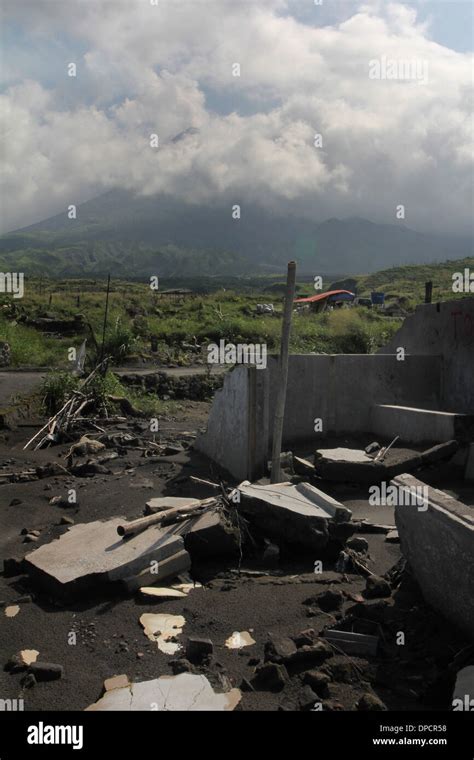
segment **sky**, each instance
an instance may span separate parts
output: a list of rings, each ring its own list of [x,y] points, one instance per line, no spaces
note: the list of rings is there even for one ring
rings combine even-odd
[[[165,192],[180,202],[219,204],[262,205],[278,212],[317,219],[358,216],[378,222],[402,223],[419,231],[471,235],[473,211],[473,3],[469,0],[415,0],[403,3],[383,0],[240,0],[0,0],[2,20],[0,74],[1,163],[0,194],[1,232],[17,229],[58,213],[115,187],[146,195]]]

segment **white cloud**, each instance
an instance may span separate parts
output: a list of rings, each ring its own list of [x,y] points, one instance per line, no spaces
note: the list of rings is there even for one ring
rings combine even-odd
[[[448,49],[429,40],[413,9],[397,3],[367,2],[339,25],[317,28],[282,13],[288,4],[279,0],[240,1],[228,0],[160,0],[157,8],[142,0],[56,3],[50,0],[16,3],[5,1],[4,15],[28,26],[33,43],[52,35],[59,41],[71,40],[71,60],[77,60],[77,80],[65,76],[66,61],[58,58],[56,80],[42,81],[42,60],[26,81],[12,83],[1,96],[5,164],[1,193],[4,230],[26,225],[115,186],[149,194],[162,190],[188,200],[211,203],[224,197],[289,209],[316,217],[358,215],[380,221],[395,222],[395,205],[405,203],[409,227],[465,232],[469,229],[472,206],[472,123],[470,119],[471,57]],[[373,80],[368,77],[369,60],[382,57],[427,62],[428,82]],[[207,106],[208,93],[232,106],[217,113]],[[161,140],[158,152],[150,147],[149,135],[156,132]],[[322,150],[313,146],[315,132],[323,134]],[[232,77],[231,65],[240,62],[241,78]]]

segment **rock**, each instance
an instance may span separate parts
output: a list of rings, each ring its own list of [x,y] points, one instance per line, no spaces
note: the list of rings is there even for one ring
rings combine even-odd
[[[322,703],[323,711],[344,711],[344,707],[339,701],[335,700],[324,700]]]
[[[383,711],[387,710],[385,704],[376,696],[370,693],[364,693],[357,703],[357,710],[362,711]]]
[[[251,682],[252,686],[260,690],[279,691],[283,689],[288,679],[288,674],[284,666],[276,663],[267,662],[257,667],[258,668]]]
[[[42,662],[34,662],[29,667],[29,672],[33,674],[37,681],[47,681],[56,680],[62,678],[64,674],[64,667],[58,664]]]
[[[342,592],[337,590],[328,589],[328,590],[321,593],[316,597],[316,601],[318,605],[322,610],[326,612],[331,612],[340,609],[343,603],[344,599]]]
[[[383,598],[391,596],[391,589],[389,584],[384,578],[377,576],[368,576],[366,582],[366,586],[364,594],[367,598]]]
[[[297,651],[297,647],[293,640],[289,638],[284,638],[272,637],[270,641],[266,643],[264,649],[266,661],[280,662],[284,662],[290,659]]]
[[[174,445],[170,445],[168,444],[165,448],[163,452],[164,457],[165,456],[172,456],[180,454],[184,452],[184,449],[180,446]]]
[[[298,701],[300,709],[305,711],[310,710],[314,707],[315,703],[319,701],[318,696],[312,689],[310,685],[306,684],[303,688],[298,695]]]
[[[59,525],[74,525],[75,523],[74,519],[70,517],[66,516],[62,516],[59,522]]]
[[[328,685],[331,679],[328,675],[317,670],[306,671],[303,678],[304,683],[309,685],[314,692],[321,698],[327,698],[330,694]]]
[[[189,661],[195,663],[200,662],[204,659],[212,656],[213,652],[213,644],[211,640],[207,638],[199,638],[193,637],[188,639],[186,646],[186,656]]]
[[[367,553],[369,546],[368,541],[364,538],[358,536],[354,536],[347,541],[346,546],[352,550],[358,553]]]
[[[240,690],[246,692],[254,692],[255,690],[254,688],[248,679],[244,678],[243,678],[240,685]]]
[[[23,543],[27,543],[38,542],[38,537],[30,533],[26,534],[23,540]]]
[[[194,673],[195,669],[191,662],[184,658],[179,658],[168,662],[171,668],[174,675],[187,672],[188,673]]]
[[[4,666],[4,671],[14,673],[20,672],[26,670],[28,666],[26,664],[19,654],[14,654],[16,655],[11,656]]]
[[[21,680],[20,683],[23,688],[30,688],[34,687],[37,683],[37,681],[34,674],[30,672],[24,675]]]
[[[378,442],[371,442],[365,449],[365,453],[368,455],[372,454],[380,450],[381,446]]]
[[[355,680],[358,681],[360,676],[353,663],[347,658],[338,658],[324,666],[324,672],[329,676],[331,680],[338,682],[350,684]]]
[[[9,506],[15,506],[19,505],[23,503],[21,499],[17,498],[13,498],[10,502]]]
[[[327,659],[333,656],[333,650],[329,643],[321,639],[317,639],[312,645],[305,645],[299,648],[291,658],[291,662],[303,662],[309,665],[318,665],[322,663]]]
[[[297,647],[301,647],[306,645],[310,647],[318,637],[314,629],[306,629],[293,637],[293,640],[297,646]]]

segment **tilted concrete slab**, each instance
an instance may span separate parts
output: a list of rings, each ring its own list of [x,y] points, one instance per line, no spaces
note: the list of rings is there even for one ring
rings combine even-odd
[[[122,517],[117,517],[107,521],[98,521],[75,525],[59,538],[37,549],[25,557],[25,567],[30,576],[48,590],[61,595],[69,595],[83,592],[109,582],[118,581],[140,572],[149,566],[154,561],[159,562],[184,549],[183,538],[172,533],[173,526],[166,530],[151,526],[144,531],[124,540],[117,535],[117,526],[124,522]]]
[[[239,689],[234,688],[225,693],[215,693],[206,676],[185,673],[174,676],[164,676],[153,680],[135,683],[108,691],[95,703],[85,709],[89,711],[233,711],[241,699],[241,693]]]
[[[474,641],[474,508],[468,506],[441,491],[430,487],[410,475],[404,474],[394,478],[390,483],[406,493],[424,494],[422,498],[418,495],[417,504],[409,505],[409,499],[400,498],[395,508],[395,519],[400,538],[401,550],[408,561],[427,602],[463,631]]]
[[[297,484],[285,483],[266,485],[254,485],[245,480],[238,488],[241,495],[240,510],[267,536],[284,542],[298,544],[312,550],[323,549],[331,539],[330,524],[348,524],[353,514],[333,498],[308,483]]]

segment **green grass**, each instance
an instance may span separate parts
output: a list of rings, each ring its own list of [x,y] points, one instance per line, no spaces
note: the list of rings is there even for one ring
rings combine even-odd
[[[209,292],[198,292],[192,297],[171,300],[153,291],[143,282],[112,281],[105,345],[106,354],[111,354],[117,366],[131,356],[139,362],[142,358],[184,366],[194,363],[198,357],[205,358],[205,345],[222,339],[236,343],[266,343],[269,352],[278,351],[281,331],[282,294],[280,281],[267,277],[238,281],[229,277],[233,289],[217,286]],[[28,278],[23,299],[14,301],[5,296],[0,298],[0,338],[11,345],[12,366],[46,366],[69,369],[68,348],[80,346],[84,338],[88,337],[88,356],[91,364],[95,357],[94,341],[88,327],[83,335],[68,337],[48,337],[22,323],[23,318],[33,319],[47,311],[64,318],[82,314],[95,337],[100,353],[105,301],[105,281],[86,279],[52,280]],[[383,346],[400,326],[402,318],[385,316],[383,311],[359,307],[320,314],[294,312],[290,348],[291,352],[341,353],[371,353]],[[433,265],[397,267],[374,274],[352,278],[359,296],[369,295],[372,290],[384,290],[387,305],[395,304],[408,313],[424,300],[424,282],[433,281],[433,300],[450,300],[459,296],[452,293],[452,274],[467,267],[474,268],[474,258]],[[258,302],[273,302],[277,315],[255,315],[255,307]],[[308,281],[298,283],[300,294],[313,294],[312,283]],[[158,352],[151,355],[150,342],[153,335],[158,341]],[[204,347],[200,355],[188,347],[196,342]],[[326,281],[323,288],[328,289],[332,282]]]

